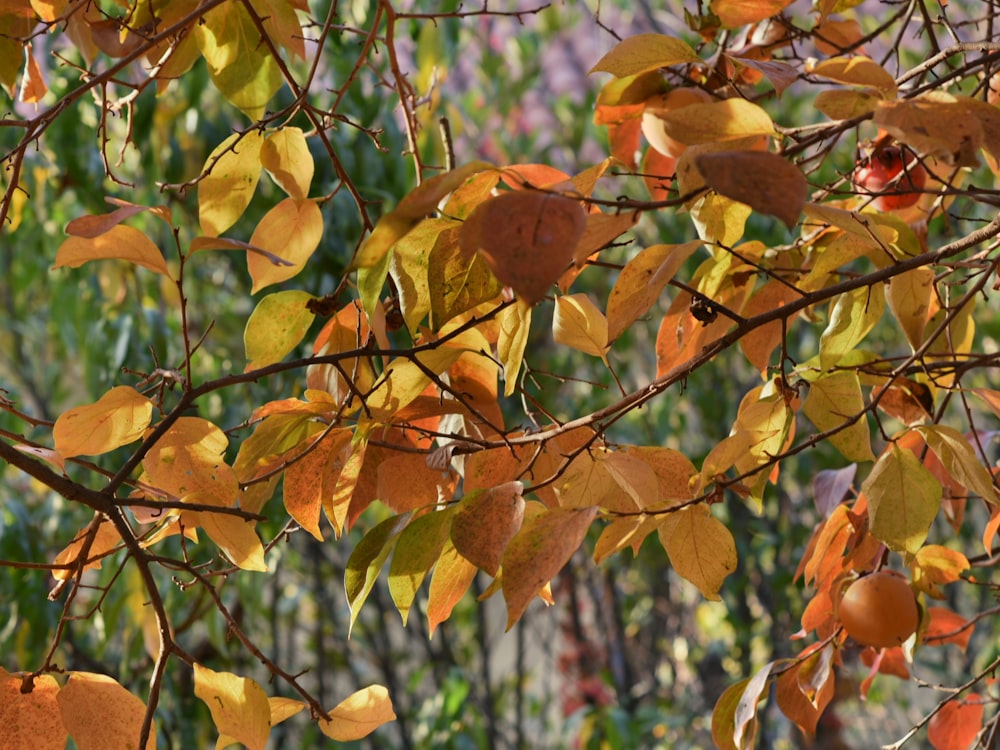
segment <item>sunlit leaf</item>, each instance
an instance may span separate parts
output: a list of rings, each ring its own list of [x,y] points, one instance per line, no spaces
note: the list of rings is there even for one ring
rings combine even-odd
[[[345,571],[345,586],[348,603],[351,609],[350,632],[360,613],[360,609],[375,584],[377,576],[399,539],[400,533],[409,520],[409,514],[387,518],[369,531],[356,546],[350,556]]]
[[[141,699],[127,690],[112,678],[104,675],[86,672],[73,672],[57,697],[62,723],[80,750],[105,750],[112,747],[137,747],[146,710],[146,706]],[[146,744],[147,750],[153,750],[157,747],[155,723]],[[38,747],[33,742],[30,747]]]
[[[774,134],[774,124],[766,111],[759,106],[743,99],[737,98],[702,104],[693,104],[666,112],[658,116],[662,119],[665,132],[671,138],[683,144],[688,145],[733,141],[751,136],[769,136]]]
[[[70,409],[58,417],[53,428],[53,437],[56,450],[65,458],[81,455],[98,455],[138,440],[150,423],[153,410],[153,403],[129,386],[117,386],[108,391],[95,403]]]
[[[824,370],[828,370],[854,349],[867,335],[881,318],[885,307],[885,296],[882,284],[876,284],[870,287],[862,287],[843,294],[837,297],[831,309],[829,323],[820,338],[820,365]]]
[[[319,729],[327,736],[339,742],[348,742],[364,738],[379,727],[396,719],[387,689],[380,685],[372,685],[354,693],[328,712],[330,720],[319,718]]]
[[[719,591],[726,577],[736,570],[737,552],[732,534],[720,521],[712,516],[707,506],[699,505],[669,514],[665,517],[658,530],[661,542],[666,550],[672,566],[680,576],[697,586],[705,598],[714,601],[720,600]]]
[[[203,169],[208,172],[198,184],[198,200],[200,225],[203,234],[209,237],[216,237],[231,227],[243,214],[252,199],[262,170],[261,151],[264,141],[263,133],[255,129],[242,134],[237,133],[228,137],[213,150],[206,161]]]
[[[588,295],[582,294],[557,296],[553,321],[553,338],[555,342],[564,345],[606,361],[608,333],[607,320]]]
[[[725,28],[734,28],[766,19],[778,14],[786,7],[791,4],[792,0],[712,0],[709,7],[712,13],[717,15]]]
[[[316,316],[306,306],[314,297],[306,292],[295,290],[288,290],[266,296],[258,304],[248,320],[244,335],[244,341],[248,363],[246,371],[254,370],[279,361],[299,344]]]
[[[89,525],[82,528],[73,540],[52,560],[55,565],[69,565],[74,566],[83,563],[82,570],[101,569],[103,556],[104,557],[123,544],[121,536],[111,520],[101,520],[93,539],[89,544],[85,561],[78,560],[87,542],[87,532]],[[52,571],[53,577],[59,580],[65,580],[73,578],[77,573],[74,567],[56,569]]]
[[[405,625],[416,594],[430,570],[442,555],[456,510],[452,508],[428,513],[413,520],[400,534],[394,550],[388,573],[388,586],[391,597],[399,612]]]
[[[53,676],[45,674],[34,677],[32,692],[22,692],[23,679],[20,675],[11,674],[0,668],[0,717],[4,747],[12,750],[26,748],[37,750],[65,750],[67,742],[67,730],[59,719],[58,694],[62,691]]]
[[[849,85],[865,87],[878,91],[884,98],[891,99],[896,96],[897,88],[894,78],[880,65],[868,57],[861,55],[856,55],[849,57],[834,57],[815,64],[809,71],[811,75]]]
[[[169,278],[170,274],[164,258],[159,249],[144,233],[132,227],[120,224],[110,228],[107,232],[93,237],[69,237],[59,246],[53,268],[67,267],[76,268],[90,261],[99,260],[123,260],[163,275]]]
[[[288,127],[269,134],[264,141],[260,154],[261,164],[268,172],[279,186],[292,198],[305,199],[308,195],[314,172],[314,162],[302,130],[298,128]]]
[[[319,526],[324,500],[332,494],[332,485],[335,478],[330,476],[332,470],[339,467],[338,461],[339,455],[350,442],[352,432],[348,429],[339,429],[331,432],[316,444],[311,442],[303,448],[307,453],[293,461],[285,471],[284,479],[283,498],[286,510],[301,526],[319,541],[323,539]]]
[[[250,240],[250,244],[259,247],[287,263],[277,265],[272,259],[257,253],[248,253],[247,258],[248,269],[254,283],[251,292],[256,293],[266,286],[284,281],[298,274],[318,246],[323,232],[323,220],[321,211],[314,201],[286,198],[267,212],[258,224]]]
[[[504,309],[498,314],[497,319],[500,326],[500,331],[497,347],[497,356],[503,365],[504,395],[509,396],[513,394],[517,385],[517,379],[522,363],[530,332],[531,314],[531,306],[518,299],[515,304]]]
[[[226,557],[243,570],[263,572],[268,570],[265,560],[263,545],[255,530],[256,523],[232,514],[207,511],[199,511],[193,514],[196,525],[202,528],[212,541],[225,553]],[[182,498],[188,502],[207,504],[216,504],[216,498],[209,496],[201,496],[196,493]]]
[[[983,718],[985,707],[985,700],[975,693],[969,693],[961,699],[947,701],[931,718],[928,724],[928,739],[933,750],[966,750],[974,745],[983,728]]]
[[[990,503],[997,504],[1000,500],[991,475],[971,444],[962,434],[950,426],[937,424],[914,428],[920,433],[951,475],[964,485]]]
[[[427,611],[429,635],[432,636],[438,625],[447,620],[456,605],[468,590],[478,571],[476,566],[460,554],[449,538],[434,569],[429,589]]]
[[[250,750],[264,750],[270,733],[270,722],[271,710],[267,695],[256,681],[227,672],[216,672],[195,662],[194,667],[194,694],[208,706],[219,734],[233,738],[242,743]]]
[[[802,412],[823,432],[847,425],[827,439],[850,461],[874,461],[867,418],[862,416],[851,424],[847,422],[863,412],[865,406],[857,373],[849,371],[837,371],[821,377],[810,383],[808,392],[802,406]]]
[[[607,72],[619,77],[630,76],[682,63],[698,63],[700,59],[691,47],[681,40],[670,36],[658,34],[638,34],[627,37],[601,58],[588,73]]]
[[[935,273],[931,267],[920,267],[892,277],[888,286],[887,299],[890,309],[900,325],[907,340],[913,349],[918,348],[923,341],[925,328],[930,312],[931,298]]]

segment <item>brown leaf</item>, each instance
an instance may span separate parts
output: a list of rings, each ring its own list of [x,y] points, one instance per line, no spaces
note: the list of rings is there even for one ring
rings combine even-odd
[[[514,481],[483,491],[467,495],[461,502],[452,524],[451,536],[456,548],[462,555],[492,576],[497,575],[505,551],[510,541],[520,528],[524,517],[523,483]]]
[[[775,154],[758,151],[732,151],[700,154],[695,159],[696,166],[708,185],[720,194],[748,205],[756,211],[777,217],[791,229],[797,222],[807,198],[808,184],[801,171],[785,159]]]
[[[543,298],[553,283],[567,270],[586,227],[586,213],[578,201],[564,196],[533,191],[520,190],[502,194],[481,204],[464,223],[459,235],[460,246],[467,253],[480,252],[497,278],[510,287],[529,304],[534,304]]]

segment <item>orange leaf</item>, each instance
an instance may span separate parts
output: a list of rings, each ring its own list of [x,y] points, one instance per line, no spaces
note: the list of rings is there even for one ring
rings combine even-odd
[[[170,278],[170,274],[165,261],[158,247],[143,233],[135,228],[123,225],[116,225],[103,234],[93,237],[69,237],[59,247],[53,269],[67,266],[75,269],[90,261],[111,259],[127,261]]]
[[[569,267],[576,247],[586,228],[586,213],[578,201],[559,195],[523,190],[518,190],[496,196],[477,207],[463,225],[459,235],[460,245],[465,253],[481,252],[497,279],[510,287],[529,304],[537,303]]]
[[[778,14],[786,7],[791,4],[792,0],[712,0],[710,7],[711,12],[718,16],[723,25],[728,28],[734,28],[766,19]]]
[[[25,67],[18,98],[23,102],[36,104],[42,100],[48,89],[40,68],[32,53],[32,45],[29,41],[25,46]]]
[[[100,569],[102,565],[102,559],[117,548],[122,542],[121,537],[111,520],[102,520],[96,532],[96,536],[89,549],[83,569]],[[74,540],[57,555],[53,562],[57,565],[76,564],[85,542],[89,525],[79,532]],[[65,580],[74,576],[76,572],[73,568],[53,570],[53,577],[59,580]]]
[[[972,746],[982,728],[984,708],[983,701],[976,693],[970,693],[964,699],[951,701],[946,704],[933,716],[928,725],[928,739],[935,750],[966,750]]]
[[[51,675],[41,675],[34,678],[31,692],[22,692],[23,681],[21,675],[11,674],[0,668],[0,724],[3,728],[1,745],[6,750],[29,748],[36,750],[64,750],[67,743],[67,732],[62,722],[58,720],[59,712],[57,701],[60,687]]]
[[[465,594],[477,572],[477,567],[458,552],[453,543],[449,540],[446,544],[432,575],[428,599],[427,610],[429,635],[432,636],[437,626],[447,620],[455,606]]]
[[[938,646],[953,643],[957,645],[964,651],[967,647],[975,626],[955,612],[944,607],[929,607],[927,611],[928,615],[928,623],[921,642],[929,646]]]
[[[266,213],[257,226],[249,242],[286,263],[278,264],[265,255],[258,253],[248,253],[247,258],[248,269],[254,283],[251,292],[255,293],[266,286],[284,281],[296,275],[317,248],[323,232],[323,217],[318,205],[314,201],[286,198]]]
[[[283,499],[288,514],[319,541],[323,539],[319,524],[324,499],[331,491],[329,475],[331,465],[339,454],[350,442],[351,430],[342,428],[333,431],[322,438],[319,443],[300,459],[293,462],[285,471]]]
[[[149,424],[152,416],[153,406],[151,401],[129,386],[119,386],[111,389],[93,404],[72,408],[58,417],[53,428],[53,436],[56,450],[65,458],[81,455],[100,455],[139,439]]]
[[[372,685],[356,692],[328,712],[330,720],[319,718],[319,729],[327,736],[339,742],[347,742],[363,738],[385,723],[395,720],[396,716],[386,688],[380,685]]]
[[[451,536],[456,548],[462,555],[492,576],[496,577],[508,544],[520,528],[524,518],[523,484],[519,481],[512,481],[487,490],[469,493],[462,500],[452,524]]]
[[[720,194],[749,206],[757,212],[774,216],[782,221],[790,229],[795,226],[805,204],[808,191],[808,184],[801,170],[784,158],[768,152],[752,151],[730,151],[703,153],[695,156],[695,164],[708,186]]]
[[[627,37],[601,58],[588,73],[607,72],[619,77],[630,76],[682,63],[697,63],[701,61],[692,48],[680,39],[660,34],[638,34]]]
[[[62,722],[80,750],[103,750],[110,747],[137,747],[146,708],[145,703],[109,676],[84,672],[73,672],[57,697]],[[147,750],[156,750],[156,732],[154,726],[146,745]],[[30,747],[38,747],[33,741]]]
[[[546,509],[527,519],[520,530],[510,542],[503,557],[502,586],[508,609],[508,632],[521,617],[533,599],[550,580],[555,577],[578,548],[597,513],[597,507]]]

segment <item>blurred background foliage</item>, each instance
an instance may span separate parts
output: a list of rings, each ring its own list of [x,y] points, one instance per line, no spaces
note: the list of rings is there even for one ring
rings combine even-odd
[[[357,745],[384,748],[674,748],[711,746],[709,715],[723,688],[773,659],[792,654],[804,597],[792,577],[817,515],[811,503],[811,481],[836,457],[815,449],[788,464],[761,516],[733,503],[727,523],[739,544],[740,568],[725,584],[722,603],[708,603],[669,569],[662,547],[649,539],[636,556],[617,555],[598,567],[579,553],[555,583],[556,608],[534,608],[506,635],[502,602],[465,600],[431,640],[419,616],[404,630],[380,580],[349,641],[342,572],[358,535],[378,518],[366,517],[348,539],[321,544],[295,533],[268,554],[273,575],[237,575],[223,587],[224,598],[265,652],[292,674],[301,671],[323,704],[374,680],[388,686],[400,720]],[[113,173],[134,186],[109,179],[93,136],[100,108],[86,97],[55,122],[30,158],[11,223],[0,236],[0,387],[30,416],[49,421],[71,406],[94,400],[115,383],[132,383],[157,367],[177,367],[183,352],[176,290],[136,268],[110,262],[50,271],[66,223],[81,214],[106,212],[105,196],[172,208],[184,242],[197,231],[195,194],[173,188],[197,176],[209,152],[243,122],[212,88],[202,62],[158,97],[151,87],[136,100],[133,122],[111,122]],[[519,18],[488,15],[409,24],[409,38],[397,39],[419,99],[424,163],[442,164],[446,155],[436,124],[447,117],[459,163],[482,157],[500,163],[541,162],[575,173],[607,155],[606,135],[592,122],[599,82],[585,73],[619,36],[648,31],[691,35],[684,25],[683,3],[638,0],[564,1]],[[727,432],[742,396],[760,377],[732,350],[685,384],[684,392],[654,402],[616,425],[611,440],[681,448],[696,464]],[[348,91],[342,111],[377,137],[345,124],[330,132],[338,156],[366,199],[391,204],[414,186],[393,92],[383,84],[387,63],[383,50]],[[241,255],[208,252],[186,268],[193,331],[208,338],[194,361],[198,379],[244,369],[242,329],[254,304]],[[93,616],[69,623],[60,649],[67,668],[109,672],[141,696],[151,663],[142,646],[145,616],[138,580],[93,600]],[[13,471],[0,474],[0,557],[10,560],[50,560],[90,516]],[[46,599],[53,580],[45,572],[0,567],[0,648],[7,669],[34,667],[49,646],[62,606]],[[907,684],[880,677],[864,710],[850,705],[857,690],[845,685],[815,746],[867,748],[905,732],[925,702]],[[550,412],[563,416],[616,399],[613,381],[589,382],[587,357],[548,346],[548,329],[541,308],[528,352],[535,395]],[[199,662],[266,679],[234,640],[198,586],[189,591],[164,581],[167,610],[184,613],[175,624]],[[363,228],[355,204],[343,189],[323,205],[326,233],[319,252],[290,285],[320,296],[335,290]],[[193,698],[188,669],[174,665],[157,715],[161,748],[210,747],[216,731],[203,704]],[[288,373],[205,400],[200,414],[230,428],[234,451],[251,410],[267,399],[302,393],[301,377]],[[611,362],[630,391],[655,373],[655,322],[633,326]],[[679,242],[696,237],[687,217],[662,213],[638,226],[633,244],[608,257],[620,263],[652,241]],[[347,31],[328,39],[317,88],[342,83],[356,60],[358,38]],[[996,627],[982,623],[966,657],[944,648],[930,681],[947,681],[970,660],[993,658]],[[763,747],[797,747],[796,733],[767,705],[761,714]],[[322,742],[312,724],[288,721],[272,732],[272,746],[310,747]],[[774,107],[783,122],[804,125],[820,116],[792,87]],[[279,197],[278,189],[265,180],[233,236],[244,236]],[[358,0],[339,4],[343,29],[364,28],[375,4]],[[51,65],[45,72],[53,98],[73,87],[77,74],[71,67]],[[318,150],[313,194],[333,193],[339,179]],[[606,296],[614,275],[593,267],[581,275],[580,288]],[[789,240],[781,227],[752,223],[749,235],[772,246]],[[151,217],[145,226],[171,259],[175,240]],[[996,319],[978,321],[985,346],[996,346],[1000,328]],[[823,169],[849,171],[855,155],[847,149],[828,160]],[[15,147],[16,129],[0,127],[0,152]],[[0,429],[22,432],[26,424],[0,412]],[[490,4],[493,11],[534,9],[533,3]],[[552,378],[550,372],[582,372],[579,382]],[[435,12],[459,9],[458,1],[435,2]],[[98,575],[102,584],[118,573],[110,562]],[[641,195],[641,188],[625,180],[614,189]],[[313,2],[313,16],[325,17],[325,3]],[[961,608],[989,606],[984,601],[951,604]],[[122,147],[127,126],[136,144]],[[879,19],[859,13],[865,27]],[[852,717],[843,730],[836,715]],[[265,539],[280,527],[262,528]]]

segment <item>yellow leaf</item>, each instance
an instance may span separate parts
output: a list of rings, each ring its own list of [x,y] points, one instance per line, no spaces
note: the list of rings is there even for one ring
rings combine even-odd
[[[930,314],[931,298],[935,273],[931,267],[919,267],[891,277],[888,285],[887,298],[890,309],[897,320],[912,349],[918,348],[923,341],[926,324]]]
[[[864,116],[874,111],[882,98],[876,95],[862,90],[835,89],[822,91],[817,95],[813,102],[814,108],[833,120],[841,120]]]
[[[308,195],[314,172],[314,162],[302,130],[294,127],[287,127],[267,135],[262,147],[260,155],[262,165],[269,173],[277,184],[291,197],[297,199],[305,199]]]
[[[457,227],[458,223],[448,219],[431,218],[422,221],[408,233],[397,241],[390,261],[389,272],[398,291],[400,308],[407,328],[414,336],[418,334],[420,324],[431,310],[433,303],[428,271],[430,260],[438,235],[450,228]]]
[[[873,122],[901,142],[910,146],[922,155],[940,159],[949,165],[974,167],[978,165],[977,150],[985,144],[984,120],[977,116],[979,110],[971,108],[964,99],[942,92],[931,92],[912,99],[880,102],[873,116]],[[984,105],[993,111],[997,108]]]
[[[279,696],[270,696],[268,699],[270,710],[270,722],[272,727],[284,721],[304,709],[307,705],[301,701]]]
[[[521,617],[531,602],[544,586],[556,576],[580,546],[597,512],[597,507],[581,508],[562,508],[546,509],[526,519],[520,530],[510,542],[503,557],[502,587],[508,610],[507,628],[508,632]]]
[[[487,490],[473,492],[465,496],[459,504],[451,529],[451,537],[458,552],[489,574],[495,577],[499,570],[504,553],[510,541],[520,528],[524,518],[523,484],[519,481],[511,481]]]
[[[433,327],[438,330],[453,319],[483,303],[493,299],[500,295],[503,286],[491,271],[483,257],[477,254],[470,256],[462,251],[458,242],[460,224],[455,224],[437,234],[428,259],[426,272]],[[397,250],[418,231],[419,227],[397,243]]]
[[[920,433],[951,475],[967,488],[979,495],[985,500],[997,505],[1000,500],[989,470],[981,461],[972,445],[960,432],[949,426],[937,424],[915,427],[916,431]]]
[[[852,371],[837,371],[821,377],[812,382],[802,406],[802,411],[819,430],[825,431],[841,425],[864,409],[864,403],[857,374]],[[874,459],[867,419],[864,417],[828,438],[829,442],[835,447],[850,461],[870,461]]]
[[[0,745],[4,750],[22,750],[28,748],[35,750],[65,750],[68,734],[59,718],[58,695],[60,686],[51,675],[40,675],[34,679],[32,692],[25,693],[21,692],[23,681],[20,675],[11,674],[0,668],[0,725],[3,729]]]
[[[737,553],[732,534],[719,520],[713,517],[707,505],[697,505],[667,515],[658,530],[660,539],[676,572],[683,578],[696,585],[705,598],[714,601],[720,600],[718,593],[726,577],[737,568]]]
[[[882,316],[885,306],[885,293],[882,284],[876,284],[870,287],[862,287],[843,294],[837,297],[832,307],[829,323],[820,338],[820,366],[825,371],[830,369],[849,353],[865,338]]]
[[[605,470],[618,486],[631,499],[632,503],[622,503],[623,498],[618,498],[615,504],[632,510],[631,505],[640,509],[658,506],[660,498],[660,489],[659,480],[653,468],[643,460],[641,452],[631,451],[609,451],[596,454],[599,460]]]
[[[358,617],[361,608],[375,584],[377,577],[397,542],[400,534],[410,517],[409,513],[387,518],[368,531],[351,553],[344,574],[345,590],[350,610],[349,635]]]
[[[606,361],[608,331],[607,320],[586,293],[558,296],[556,300],[553,322],[553,337],[555,342],[573,348],[586,354],[599,357]]]
[[[142,465],[149,483],[162,491],[179,498],[196,493],[213,498],[214,505],[234,506],[239,490],[239,485],[234,470],[224,462],[224,453],[228,444],[228,438],[217,426],[206,420],[196,417],[181,417],[158,440],[143,459]]]
[[[195,524],[201,527],[211,539],[235,565],[244,570],[264,572],[268,570],[264,557],[263,546],[255,531],[255,522],[249,521],[232,514],[207,511],[200,511],[193,514]],[[206,504],[215,504],[213,497],[193,494],[181,498],[188,502]]]
[[[199,220],[203,235],[215,237],[230,228],[243,214],[254,195],[262,167],[261,154],[264,137],[259,130],[251,130],[243,134],[233,134],[214,149],[207,159],[203,171],[209,172],[198,184]]]
[[[677,503],[694,497],[691,480],[698,473],[691,461],[679,451],[668,448],[653,446],[628,446],[624,452],[639,459],[645,464],[651,467],[658,480],[658,493],[655,504],[649,504],[657,508],[668,507]]]
[[[775,154],[759,151],[725,151],[700,154],[694,157],[696,166],[708,186],[720,194],[749,206],[756,211],[777,217],[791,229],[797,222],[807,198],[808,184],[800,169],[785,159]]]
[[[56,450],[65,458],[81,455],[100,455],[139,439],[151,421],[153,406],[151,402],[129,386],[116,386],[106,393],[94,404],[72,408],[58,417],[53,428],[53,436]]]
[[[631,76],[669,66],[684,63],[698,63],[700,59],[691,47],[681,40],[670,36],[658,34],[638,34],[626,38],[601,58],[598,62],[588,73],[607,72],[619,77]]]
[[[723,26],[730,29],[766,19],[778,14],[786,7],[791,4],[792,0],[712,0],[710,7],[711,12],[718,16]]]
[[[289,290],[265,296],[258,304],[248,320],[244,336],[246,355],[249,362],[245,371],[254,370],[279,361],[299,344],[313,322],[315,315],[308,308],[306,303],[315,298],[305,291]]]
[[[667,135],[685,145],[692,145],[731,141],[752,136],[769,136],[774,134],[774,124],[764,108],[743,99],[737,98],[702,104],[693,104],[656,115],[663,121],[663,126]]]
[[[264,750],[270,733],[271,709],[267,695],[256,681],[226,672],[216,672],[195,662],[194,667],[194,681],[195,695],[208,706],[219,734],[229,736],[244,744],[250,750]]]
[[[93,569],[102,569],[102,558],[113,551],[122,544],[122,539],[114,525],[108,520],[102,520],[99,525],[95,537],[88,550],[86,563],[83,567],[84,570]],[[57,565],[76,564],[86,540],[86,532],[91,528],[89,524],[80,530],[72,542],[57,555],[53,562]],[[66,580],[72,578],[77,572],[71,568],[53,570],[53,577],[59,580]]]
[[[897,88],[894,77],[873,60],[862,55],[847,57],[836,57],[817,63],[808,71],[812,75],[845,84],[870,88],[876,90],[886,99],[894,99],[897,93]]]
[[[504,309],[497,316],[500,332],[497,344],[497,356],[503,365],[504,395],[508,397],[514,393],[517,385],[517,379],[522,363],[530,331],[531,315],[531,307],[522,300],[517,300],[515,304]]]
[[[75,269],[90,261],[111,259],[116,260],[123,260],[163,275],[169,278],[170,274],[166,262],[159,249],[144,233],[130,226],[118,225],[95,237],[69,237],[59,246],[53,269],[67,266]]]
[[[941,485],[933,475],[911,451],[901,449],[894,443],[878,459],[861,488],[868,500],[871,533],[891,549],[901,553],[916,554],[924,543],[931,524],[939,511],[942,494]]]
[[[419,396],[431,381],[427,371],[439,374],[448,369],[462,354],[462,349],[447,347],[423,351],[415,355],[419,363],[401,357],[393,360],[389,363],[365,402],[373,420],[379,422],[391,421],[392,416]]]
[[[137,746],[146,709],[144,702],[110,677],[100,674],[84,672],[73,672],[57,697],[62,721],[79,750],[106,750],[110,748],[133,748]],[[146,745],[147,750],[156,750],[156,732],[154,724]]]
[[[273,41],[295,54],[301,60],[305,60],[305,34],[296,14],[296,3],[288,0],[251,0],[251,4],[257,12],[268,35]]]
[[[656,301],[663,289],[694,251],[703,244],[699,240],[676,245],[660,244],[646,248],[628,262],[620,272],[609,296],[607,309],[608,331],[608,341],[614,341],[637,319],[645,314]]]
[[[243,3],[225,3],[205,13],[194,27],[196,40],[208,67],[211,78],[220,92],[252,120],[258,120],[263,116],[266,104],[282,85],[281,73],[267,45],[261,42],[261,34]]]
[[[386,723],[395,720],[396,716],[386,688],[380,685],[372,685],[354,693],[328,712],[330,720],[319,718],[319,729],[327,736],[339,742],[347,742],[357,740],[367,736],[376,729]]]
[[[279,265],[265,255],[250,252],[247,257],[248,270],[254,282],[251,293],[256,293],[266,286],[286,280],[298,274],[318,246],[323,232],[323,222],[321,210],[314,201],[286,198],[266,213],[257,226],[249,243],[288,263]]]

